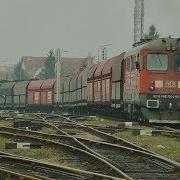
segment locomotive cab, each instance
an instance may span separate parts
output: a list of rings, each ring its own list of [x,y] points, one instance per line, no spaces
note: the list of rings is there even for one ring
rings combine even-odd
[[[129,57],[133,57],[136,53],[137,60],[135,61],[136,73],[132,71],[128,71],[128,65],[126,62],[125,73],[125,77],[124,98],[125,102],[129,105],[131,104],[131,112],[135,112],[139,115],[141,114],[140,119],[143,119],[151,121],[160,120],[180,120],[180,50],[179,39],[168,38],[164,39],[158,39],[144,44],[131,53],[127,54],[125,58],[125,63]],[[135,83],[135,88],[132,89],[132,84]],[[126,95],[130,93],[131,94],[130,98]],[[131,81],[128,86],[128,81]],[[140,57],[138,59],[137,53]]]

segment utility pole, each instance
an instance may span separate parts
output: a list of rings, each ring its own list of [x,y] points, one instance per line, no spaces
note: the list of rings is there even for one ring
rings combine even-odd
[[[61,52],[59,48],[56,50],[56,81],[57,85],[56,83],[57,92],[56,90],[57,94],[57,98],[56,96],[57,100],[57,103],[61,102],[60,101],[60,80],[61,76],[60,78],[61,72]]]
[[[107,59],[107,48],[105,47],[103,48],[102,49],[102,53],[101,51],[102,55],[102,60],[103,60]]]
[[[100,61],[100,49],[101,51],[102,60],[109,58],[107,56],[107,47],[113,45],[111,44],[104,44],[106,45],[102,45],[98,47],[98,61]]]
[[[143,39],[144,33],[143,35],[144,29],[144,0],[135,0],[134,16],[134,43],[140,42],[141,39]]]
[[[56,90],[57,94],[57,95],[56,99],[58,104],[60,101],[60,93],[61,83],[60,85],[61,81],[61,76],[62,62],[62,52],[64,53],[69,51],[62,51],[58,48],[56,51],[56,84],[57,82],[56,86],[57,92]]]

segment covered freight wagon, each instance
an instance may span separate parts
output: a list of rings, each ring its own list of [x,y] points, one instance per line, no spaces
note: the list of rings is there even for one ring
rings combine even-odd
[[[14,88],[13,90],[15,83],[16,82],[4,82],[6,83],[2,83],[2,85],[0,87],[0,108],[13,108],[14,104],[13,95],[14,97]]]
[[[111,107],[116,109],[120,108],[121,105],[123,101],[123,74],[122,69],[124,57],[125,53],[123,53],[118,56],[114,57],[115,61],[112,66],[112,98]]]
[[[61,78],[60,85],[60,98],[57,103],[58,103],[58,106],[62,108],[63,107],[64,97],[64,84],[65,78],[63,78],[65,77]],[[57,86],[55,91],[56,93],[57,91]],[[56,97],[56,99],[57,99],[57,98]]]
[[[27,88],[27,104],[29,107],[33,107],[33,106],[35,107],[40,106],[41,102],[40,97],[41,99],[41,87],[44,81],[42,80],[32,80],[29,84]]]
[[[105,61],[100,62],[97,67],[95,72],[94,73],[94,79],[93,77],[94,83],[93,89],[94,91],[94,104],[102,104],[102,71],[107,61],[108,60],[103,60]]]
[[[94,87],[93,89],[94,85],[94,74],[98,65],[97,63],[96,65],[92,66],[89,71],[87,77],[87,88],[88,92],[86,93],[88,93],[87,97],[88,101],[88,104],[92,104],[94,101]]]
[[[65,78],[64,81],[64,87],[62,95],[63,95],[63,100],[62,105],[63,103],[63,107],[69,107],[70,103],[70,84],[72,77],[73,76],[69,76]]]
[[[101,73],[102,84],[101,99],[103,105],[110,107],[111,105],[112,89],[112,67],[115,62],[116,57],[112,57],[114,58],[109,59],[105,64]]]
[[[50,108],[54,107],[55,103],[55,101],[56,95],[55,97],[56,89],[56,80],[54,79],[47,79],[49,80],[44,80],[40,88],[40,103],[42,108]]]
[[[77,99],[78,95],[77,86],[77,79],[79,74],[77,74],[79,73],[75,74],[72,78],[70,82],[70,103],[71,105],[69,106],[73,106],[72,107],[77,105]]]
[[[79,74],[78,79],[78,85],[77,87],[79,92],[78,93],[78,106],[86,106],[87,104],[87,75],[90,68],[86,67],[88,68],[86,68]]]
[[[26,107],[27,101],[26,95],[27,93],[27,87],[30,82],[31,81],[21,81],[17,82],[14,86],[14,107],[19,109],[24,108]]]

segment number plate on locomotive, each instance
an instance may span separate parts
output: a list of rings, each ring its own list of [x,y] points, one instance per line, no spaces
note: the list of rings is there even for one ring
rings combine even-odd
[[[177,81],[165,81],[165,87],[168,88],[173,88],[177,87],[176,82]]]
[[[173,95],[169,94],[171,95],[153,95],[153,98],[157,98],[168,99],[179,99],[180,97],[180,95]]]

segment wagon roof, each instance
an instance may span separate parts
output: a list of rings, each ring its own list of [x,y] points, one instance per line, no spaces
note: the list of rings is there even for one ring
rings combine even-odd
[[[41,87],[42,90],[48,89],[52,89],[53,88],[56,81],[55,79],[47,79],[49,80],[44,80],[44,81]]]
[[[88,76],[89,79],[93,78],[93,76],[99,63],[94,65],[93,65],[89,71]]]
[[[72,81],[78,78],[79,74],[80,73],[77,73],[73,75],[71,81]]]
[[[30,81],[18,81],[20,82],[16,82],[16,84],[14,86],[14,90],[15,90],[19,88],[24,88],[22,91],[25,89],[26,89],[26,88]]]
[[[99,63],[96,70],[94,74],[94,78],[101,76],[101,73],[105,65],[108,61],[109,60],[103,60],[103,61]]]
[[[110,72],[111,74],[111,70],[114,63],[115,63],[119,56],[117,56],[110,58],[105,64],[103,69],[102,72],[102,77],[104,75],[108,75]]]
[[[121,73],[122,67],[121,69],[123,59],[124,59],[125,52],[124,52],[119,55],[115,57],[115,61],[112,66],[112,81],[119,81],[121,78]]]
[[[4,82],[6,83],[2,83],[1,88],[11,88],[17,83],[15,82]]]
[[[3,94],[7,94],[11,92],[13,87],[14,87],[14,86],[16,82],[5,82],[7,83],[3,83],[0,87],[0,95],[3,91]]]
[[[42,80],[33,80],[29,83],[28,88],[28,90],[40,90],[41,86],[42,85],[44,81]]]
[[[82,75],[83,76],[88,73],[88,72],[90,69],[91,68],[87,67],[81,71],[79,75],[79,79]]]
[[[115,66],[121,64],[124,58],[125,52],[121,53],[120,55],[113,57],[114,61],[113,65],[111,66]]]
[[[71,80],[73,76],[71,75],[69,76],[64,78],[64,82],[67,83],[69,83]]]

